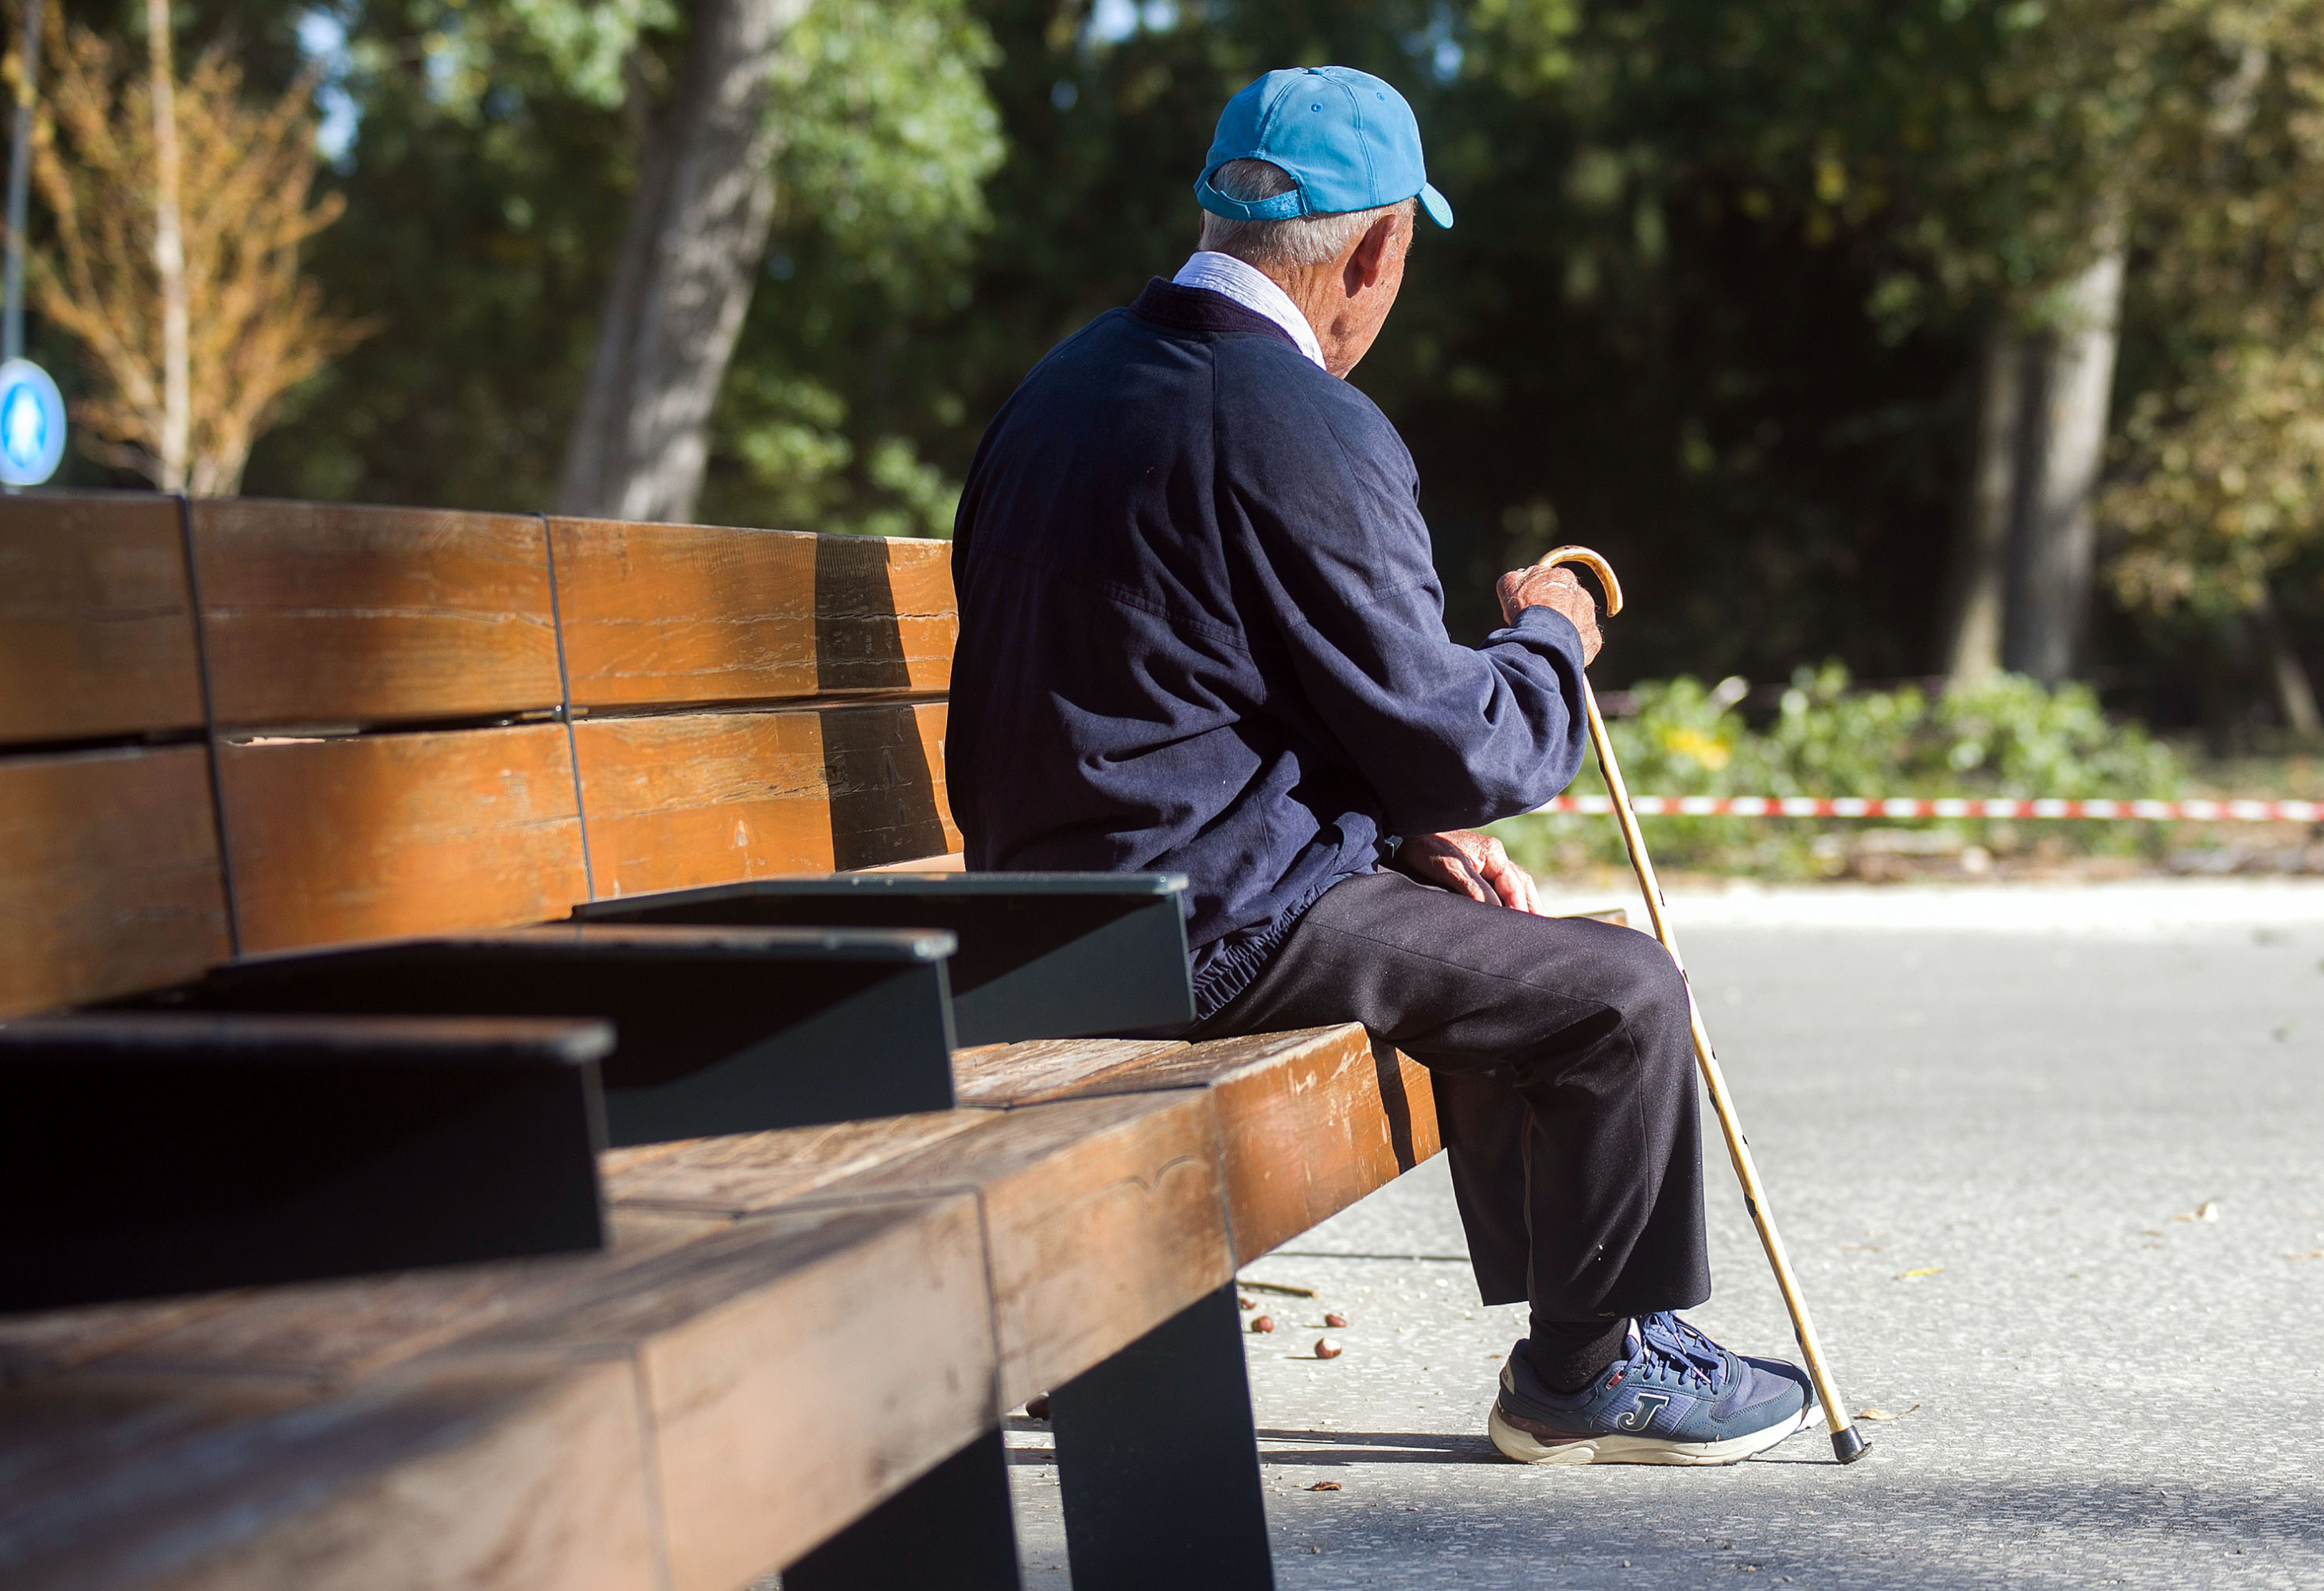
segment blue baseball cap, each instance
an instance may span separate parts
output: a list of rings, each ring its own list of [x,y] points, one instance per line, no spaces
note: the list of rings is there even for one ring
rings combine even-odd
[[[1194,192],[1204,209],[1231,219],[1259,221],[1370,209],[1414,198],[1441,228],[1452,226],[1450,203],[1426,180],[1417,119],[1405,98],[1387,82],[1359,69],[1326,67],[1270,70],[1235,95],[1223,110]],[[1213,187],[1211,179],[1224,163],[1245,159],[1269,161],[1291,174],[1298,186],[1285,194],[1252,200],[1233,198]]]

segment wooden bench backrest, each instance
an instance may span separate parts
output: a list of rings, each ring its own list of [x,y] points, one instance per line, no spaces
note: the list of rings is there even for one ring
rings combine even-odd
[[[389,935],[503,926],[562,916],[576,901],[788,872],[875,866],[955,849],[943,782],[944,701],[955,622],[947,544],[414,510],[124,496],[21,497],[0,501],[0,1016],[74,1003],[171,981],[235,954]]]

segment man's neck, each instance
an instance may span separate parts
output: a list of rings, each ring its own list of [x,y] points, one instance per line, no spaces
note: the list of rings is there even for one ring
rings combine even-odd
[[[1178,284],[1218,292],[1277,325],[1303,354],[1322,368],[1329,369],[1311,321],[1269,273],[1239,258],[1213,251],[1201,251],[1193,255],[1174,279]]]

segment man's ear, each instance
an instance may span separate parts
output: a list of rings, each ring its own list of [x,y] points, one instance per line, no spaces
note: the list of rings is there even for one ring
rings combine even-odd
[[[1379,281],[1386,269],[1400,217],[1392,213],[1377,219],[1358,240],[1348,259],[1344,273],[1346,289],[1351,298]]]

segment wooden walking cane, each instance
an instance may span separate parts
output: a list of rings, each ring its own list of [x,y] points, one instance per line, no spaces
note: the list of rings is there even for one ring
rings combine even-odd
[[[1851,1464],[1868,1451],[1868,1444],[1857,1430],[1825,1364],[1818,1334],[1767,1206],[1766,1197],[1684,969],[1666,913],[1666,906],[1593,693],[1585,675],[1583,698],[1589,732],[1655,933],[1685,980],[1695,1054],[1749,1212],[1794,1328],[1795,1335],[1829,1428],[1833,1449],[1840,1464]],[[1602,585],[1608,616],[1619,613],[1624,603],[1619,584],[1606,559],[1589,548],[1571,545],[1554,549],[1534,566],[1545,569],[1571,563],[1590,568]]]

